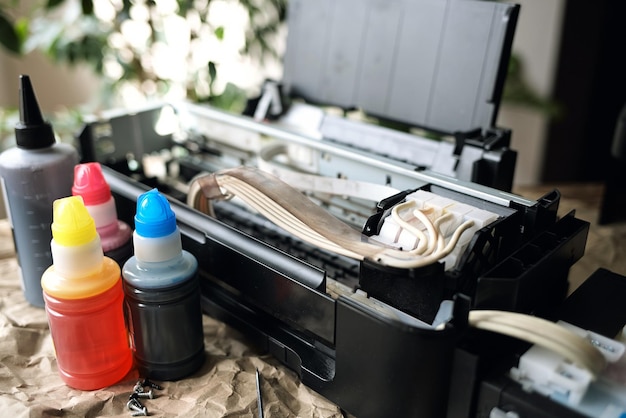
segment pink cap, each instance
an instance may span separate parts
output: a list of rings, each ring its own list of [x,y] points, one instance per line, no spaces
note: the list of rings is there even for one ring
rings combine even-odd
[[[76,165],[74,169],[74,181],[72,189],[72,194],[82,196],[85,205],[89,206],[102,204],[107,202],[111,197],[110,187],[103,176],[100,164],[95,162]]]

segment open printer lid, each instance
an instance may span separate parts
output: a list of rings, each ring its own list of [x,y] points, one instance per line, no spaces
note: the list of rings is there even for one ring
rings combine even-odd
[[[519,8],[519,5],[477,0],[290,0],[288,18],[288,36],[284,62],[283,89],[288,96],[302,98],[310,102],[350,109],[359,108],[371,115],[445,133],[492,128],[497,115]]]
[[[387,166],[405,165],[415,171],[429,172],[506,191],[512,188],[517,153],[510,148],[511,130],[494,126],[501,97],[520,5],[478,0],[289,0],[288,31],[282,78],[279,83],[268,82],[259,98],[250,102],[243,115],[234,115],[208,107],[186,103],[176,107],[179,118],[192,134],[211,142],[210,147],[227,153],[236,144],[258,142],[246,139],[260,134],[278,138],[308,137],[317,145],[353,155],[360,154],[387,162]],[[122,161],[129,155],[139,156],[162,147],[171,137],[158,135],[155,129],[143,129],[143,135],[154,135],[154,140],[140,141],[135,134],[139,127],[156,123],[159,112],[109,118],[99,129],[89,130],[81,141],[86,158],[98,161]],[[303,152],[294,166],[331,178],[340,177],[371,182],[372,169],[356,169],[344,160],[323,158]],[[336,106],[347,110],[358,108],[369,116],[406,124],[400,129],[357,118],[342,116],[326,110],[321,106]],[[281,106],[283,97],[304,99],[307,103],[291,100],[290,106]],[[112,137],[119,134],[124,140],[112,147]],[[238,126],[242,129],[219,129],[223,124]],[[414,127],[428,131],[426,136],[416,131]],[[383,173],[383,183],[392,180]],[[295,151],[288,156],[293,160]]]

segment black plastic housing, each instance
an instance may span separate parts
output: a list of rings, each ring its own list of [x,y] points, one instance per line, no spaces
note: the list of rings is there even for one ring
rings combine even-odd
[[[583,418],[589,416],[580,411],[523,388],[520,384],[508,377],[509,368],[517,365],[517,359],[529,346],[525,343],[493,334],[490,340],[483,335],[474,335],[474,339],[466,339],[463,349],[458,351],[455,356],[455,369],[452,380],[458,384],[463,381],[472,382],[475,397],[466,399],[459,395],[465,391],[459,387],[452,386],[450,398],[459,401],[450,403],[447,418],[463,418],[468,417],[489,418],[495,407],[504,413],[516,414],[520,417],[534,417],[543,418],[560,417]],[[626,325],[626,313],[623,308],[623,302],[626,297],[626,277],[605,269],[599,268],[559,306],[554,310],[555,318],[614,339]]]
[[[505,299],[506,308],[539,311],[560,305],[565,294],[561,292],[547,292],[544,298],[537,298],[532,291],[549,287],[561,290],[567,282],[567,269],[583,253],[588,224],[570,215],[547,227],[555,209],[555,201],[526,208],[501,208],[502,219],[477,234],[468,253],[486,251],[481,245],[487,245],[494,254],[478,266],[468,258],[462,265],[468,270],[444,274],[439,265],[432,265],[431,275],[446,285],[442,295],[455,299],[453,317],[437,330],[412,315],[404,317],[379,311],[357,299],[344,295],[334,298],[326,293],[326,272],[239,230],[198,212],[172,198],[171,203],[181,230],[184,247],[198,258],[203,311],[242,331],[255,344],[295,371],[305,384],[357,417],[403,416],[422,417],[454,416],[457,401],[473,409],[485,368],[478,364],[488,357],[481,354],[484,338],[475,339],[466,326],[468,309],[479,301],[481,308],[502,307],[501,298]],[[116,200],[119,218],[132,224],[136,198],[150,187],[104,166],[103,172]],[[513,260],[524,259],[515,251],[509,251],[520,241],[536,246],[546,240],[551,244],[537,248],[545,257],[521,263]],[[451,389],[457,384],[467,369],[475,382],[462,390],[463,396]],[[385,278],[385,270],[372,265],[386,288],[395,286],[393,275]],[[464,287],[473,291],[455,296],[453,291]],[[407,311],[390,300],[388,305],[401,311]],[[433,306],[441,301],[437,297],[427,303]],[[510,270],[505,267],[511,263],[516,267]]]
[[[199,213],[176,201],[170,203],[176,215],[183,239],[183,247],[199,258],[203,308],[208,314],[244,331],[249,338],[298,373],[305,384],[358,417],[405,416],[431,417],[445,414],[453,353],[466,323],[467,310],[457,308],[459,328],[453,319],[441,331],[383,315],[360,302],[342,296],[335,300],[325,293],[325,276],[324,272],[220,222]],[[131,221],[136,199],[147,187],[105,167],[103,171],[118,205],[118,215],[127,222]],[[317,289],[302,283],[316,283],[320,278],[323,282]]]
[[[382,266],[370,260],[361,261],[359,281],[360,288],[372,296],[428,323],[432,322],[442,301],[453,298],[455,294],[464,294],[471,298],[473,309],[495,309],[549,315],[556,303],[564,299],[567,293],[569,268],[583,256],[590,223],[575,218],[573,211],[557,221],[556,216],[560,195],[557,191],[550,192],[531,207],[504,208],[439,187],[431,186],[425,188],[440,195],[488,209],[499,215],[498,220],[478,231],[454,268],[445,271],[442,262],[415,269],[401,269]],[[363,229],[363,233],[371,236],[379,231],[382,219],[394,205],[404,200],[409,192],[405,191],[382,201]]]

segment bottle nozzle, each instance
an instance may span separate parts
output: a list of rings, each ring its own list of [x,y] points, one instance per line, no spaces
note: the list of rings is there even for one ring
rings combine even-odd
[[[20,122],[15,126],[16,143],[19,148],[36,149],[48,147],[55,143],[55,136],[51,125],[43,119],[35,93],[28,75],[20,75],[19,102]]]
[[[74,169],[74,181],[72,189],[73,195],[80,195],[83,199],[85,206],[91,206],[106,203],[111,197],[110,187],[104,178],[100,164],[95,162],[76,165]]]
[[[57,244],[65,246],[77,246],[85,244],[92,241],[97,235],[95,223],[86,208],[81,196],[72,196],[64,198],[58,199],[53,202],[53,222],[51,226],[52,234],[53,238]]]
[[[153,189],[141,195],[140,195],[137,201],[137,209],[135,217],[135,227],[136,233],[143,237],[155,238],[156,237],[163,237],[172,234],[176,229],[176,218],[167,199],[156,189]]]

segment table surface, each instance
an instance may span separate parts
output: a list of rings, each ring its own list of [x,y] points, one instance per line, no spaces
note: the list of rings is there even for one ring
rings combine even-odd
[[[139,375],[134,369],[118,384],[101,390],[86,392],[72,389],[64,385],[57,373],[56,362],[44,310],[30,306],[24,299],[21,291],[19,271],[14,252],[8,222],[3,219],[0,223],[0,411],[2,416],[62,416],[69,417],[110,416],[130,417],[126,404]],[[268,355],[257,351],[246,343],[246,337],[222,323],[204,315],[203,320],[207,358],[202,368],[191,377],[175,382],[161,382],[164,390],[156,391],[157,398],[143,401],[152,416],[257,417],[255,370],[260,371],[265,417],[344,417],[339,408],[300,383],[296,375]],[[596,185],[567,185],[559,187],[563,195],[559,211],[562,215],[576,208],[577,217],[592,222],[585,255],[570,271],[572,290],[599,267],[604,267],[626,276],[626,223],[599,226],[596,221],[603,190]],[[532,188],[516,188],[515,193],[531,198],[536,198],[553,189],[550,185]]]

